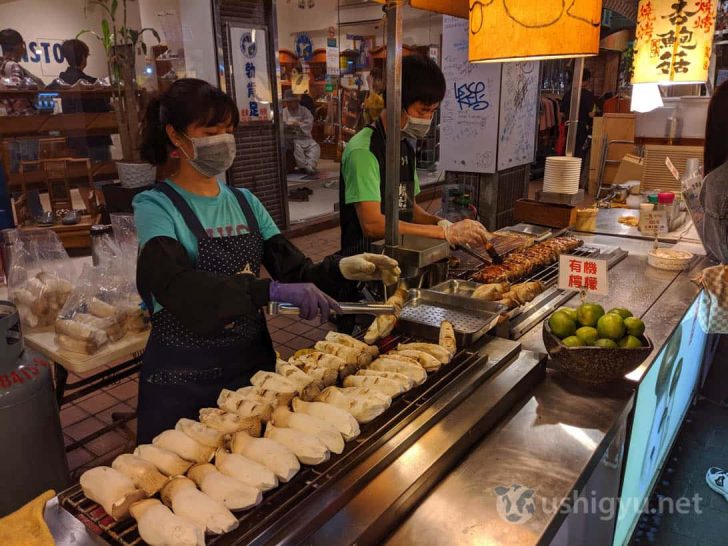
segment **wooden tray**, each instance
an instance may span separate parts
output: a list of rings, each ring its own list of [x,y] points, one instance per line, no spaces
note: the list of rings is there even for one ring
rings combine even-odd
[[[24,334],[24,340],[27,347],[40,353],[47,358],[60,365],[70,372],[79,373],[85,373],[101,366],[131,358],[136,354],[144,351],[149,335],[149,331],[138,334],[128,334],[117,342],[107,344],[99,351],[91,356],[59,349],[55,341],[55,331],[53,327],[48,327]]]

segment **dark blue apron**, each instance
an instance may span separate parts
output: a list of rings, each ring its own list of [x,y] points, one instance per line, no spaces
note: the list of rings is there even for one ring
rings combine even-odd
[[[174,427],[178,419],[185,417],[197,419],[200,407],[215,407],[219,393],[223,388],[236,389],[249,383],[250,376],[260,369],[274,370],[275,354],[262,309],[252,316],[242,316],[212,336],[204,337],[196,335],[187,328],[168,310],[162,309],[152,316],[152,329],[145,352],[140,376],[137,443],[148,443],[160,432]],[[155,188],[165,194],[179,211],[198,242],[198,257],[196,269],[228,275],[243,274],[258,275],[263,255],[263,241],[256,218],[242,193],[234,189],[225,188],[220,191],[233,191],[248,224],[248,234],[214,238],[208,234],[192,209],[179,193],[164,182]],[[151,294],[142,294],[148,308],[153,310]]]

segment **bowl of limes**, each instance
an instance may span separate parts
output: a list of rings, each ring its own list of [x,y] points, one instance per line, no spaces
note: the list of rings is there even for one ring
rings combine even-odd
[[[592,384],[604,383],[622,378],[635,369],[652,353],[653,346],[649,339],[644,335],[645,325],[639,318],[633,316],[628,309],[617,307],[605,312],[601,304],[585,303],[576,309],[562,308],[553,313],[543,324],[543,336],[544,344],[551,358],[552,367],[579,381]]]

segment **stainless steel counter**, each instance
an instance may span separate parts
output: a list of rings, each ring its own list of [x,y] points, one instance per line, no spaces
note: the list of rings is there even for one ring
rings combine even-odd
[[[621,223],[618,221],[621,216],[630,216],[639,218],[640,214],[639,210],[618,208],[612,208],[608,209],[599,209],[597,220],[597,227],[594,235],[610,235],[628,238],[632,238],[648,240],[654,240],[654,236],[646,235],[640,232],[638,228]],[[681,236],[689,227],[689,215],[688,222],[673,232],[661,234],[658,239],[663,242],[675,243],[679,240]]]
[[[584,485],[594,466],[598,464],[632,408],[633,391],[623,386],[596,392],[550,374],[523,406],[514,409],[499,427],[478,444],[459,466],[434,488],[428,496],[388,539],[387,544],[394,546],[414,544],[427,545],[474,544],[523,546],[551,540],[565,515],[558,513],[559,502]],[[513,522],[504,518],[503,505],[499,509],[496,488],[509,487],[516,484],[533,491],[534,511],[530,517],[514,505],[512,515],[523,519]]]

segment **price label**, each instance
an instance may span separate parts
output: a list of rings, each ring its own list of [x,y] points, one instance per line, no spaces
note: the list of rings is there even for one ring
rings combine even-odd
[[[326,61],[327,75],[334,76],[338,76],[339,74],[340,64],[339,49],[336,45],[336,41],[330,39],[327,46],[326,51]]]
[[[644,233],[650,235],[657,233],[658,234],[667,233],[669,230],[666,211],[662,210],[663,211],[653,211],[640,214],[640,230]]]
[[[607,278],[608,265],[606,260],[566,255],[561,254],[559,261],[559,277],[558,288],[566,290],[585,291],[600,295],[608,295],[608,276]]]
[[[671,173],[674,178],[678,181],[680,181],[680,177],[679,173],[677,169],[672,162],[670,158],[666,156],[665,161],[665,163],[668,169]]]

